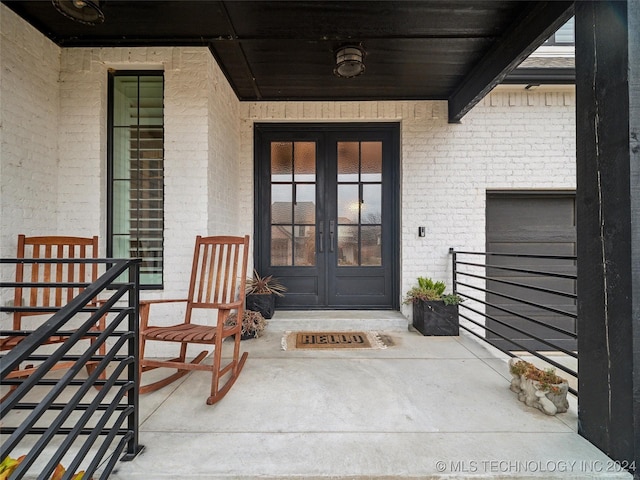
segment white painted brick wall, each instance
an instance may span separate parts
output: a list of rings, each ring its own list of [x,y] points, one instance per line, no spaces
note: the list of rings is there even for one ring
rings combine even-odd
[[[59,221],[61,225],[75,224],[89,233],[95,232],[106,239],[106,123],[107,73],[109,68],[121,70],[149,69],[164,70],[165,80],[165,290],[150,296],[169,297],[184,293],[188,281],[195,236],[237,231],[237,203],[234,197],[238,181],[237,164],[239,139],[237,107],[238,102],[208,50],[208,48],[147,48],[69,49],[63,51],[61,79],[61,109],[64,113],[62,122],[60,162],[64,167],[61,172]],[[76,139],[82,133],[83,143]]]
[[[3,5],[0,5],[0,50],[1,54],[0,85],[0,257],[16,257],[17,234],[35,235],[55,234],[57,229],[56,214],[57,193],[59,96],[58,73],[60,66],[60,49]]]
[[[165,255],[165,289],[160,292],[143,292],[143,297],[175,298],[184,296],[188,283],[195,236],[222,233],[244,233],[238,229],[239,137],[238,101],[207,48],[156,48],[60,49],[0,4],[2,64],[1,76],[2,154],[0,167],[3,256],[14,256],[17,233],[100,235],[102,252],[106,253],[106,187],[107,89],[108,69],[152,69],[165,71]],[[160,323],[174,321],[179,313],[170,311],[160,314]]]
[[[239,102],[219,67],[209,54],[208,58],[209,98],[209,163],[208,176],[209,194],[207,198],[208,202],[208,230],[210,235],[237,235],[252,234],[252,230],[240,230],[240,214],[238,196],[242,176],[240,170],[240,143],[241,135],[240,131]]]
[[[446,102],[239,102],[207,48],[168,48],[59,49],[10,12],[4,5],[0,5],[2,62],[0,168],[2,244],[15,243],[15,234],[30,228],[55,228],[58,233],[100,234],[103,251],[106,243],[106,106],[108,69],[161,69],[165,71],[165,201],[166,213],[165,252],[166,256],[165,291],[143,293],[144,298],[182,296],[188,279],[194,238],[196,234],[253,233],[253,122],[343,122],[398,121],[401,125],[401,292],[405,292],[419,276],[426,275],[451,282],[449,246],[482,251],[484,247],[486,189],[575,189],[575,94],[567,89],[532,91],[498,88],[465,116],[461,124],[448,125]],[[416,231],[421,224],[427,227],[427,237],[419,238]],[[172,321],[169,314],[162,321]]]
[[[417,276],[428,276],[451,283],[450,247],[484,251],[486,190],[495,189],[575,189],[575,96],[572,90],[557,92],[529,92],[499,88],[493,92],[464,117],[461,124],[448,124],[446,102],[371,102],[245,103],[241,104],[242,126],[242,170],[244,176],[241,207],[247,230],[252,228],[252,201],[253,123],[269,121],[398,121],[401,125],[401,293],[414,286]],[[419,226],[426,226],[427,236],[421,239],[417,234]],[[403,306],[403,313],[409,315],[410,308]]]

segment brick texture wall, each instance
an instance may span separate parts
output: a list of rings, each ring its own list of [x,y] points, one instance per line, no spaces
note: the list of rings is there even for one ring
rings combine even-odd
[[[184,292],[188,282],[195,236],[227,232],[236,233],[237,203],[232,194],[237,183],[237,108],[238,102],[212,57],[206,48],[114,48],[110,49],[68,49],[63,51],[61,75],[61,109],[64,113],[61,124],[65,125],[60,137],[62,143],[69,144],[60,153],[61,169],[59,222],[64,225],[75,224],[106,239],[106,107],[108,69],[123,70],[163,70],[165,79],[165,290],[146,295],[164,297]],[[73,141],[78,129],[84,132],[84,142]]]
[[[15,257],[17,235],[55,234],[57,230],[56,214],[57,210],[57,173],[59,169],[58,154],[59,93],[58,79],[61,51],[57,46],[41,35],[2,4],[0,10],[0,195],[0,257]]]
[[[172,297],[185,291],[194,239],[196,234],[253,233],[253,122],[348,122],[397,121],[401,126],[401,289],[404,293],[421,274],[451,282],[449,247],[484,250],[486,190],[497,189],[575,189],[575,95],[572,89],[525,90],[497,88],[466,115],[461,124],[448,125],[446,102],[431,101],[365,102],[239,102],[207,48],[167,48],[59,49],[0,4],[2,64],[0,80],[2,127],[0,131],[0,233],[2,255],[12,254],[17,233],[53,232],[100,236],[103,252],[106,244],[106,209],[107,73],[109,69],[156,69],[165,71],[165,247],[166,263],[164,292],[144,292],[145,297]],[[426,226],[427,237],[417,237],[418,226]]]
[[[242,198],[251,199],[253,122],[285,122],[398,121],[401,126],[401,222],[401,293],[405,292],[415,283],[417,276],[428,276],[451,283],[450,247],[484,251],[485,239],[485,207],[487,190],[575,189],[575,95],[573,90],[547,91],[508,90],[501,87],[493,92],[464,117],[461,124],[448,124],[446,102],[309,102],[245,103],[241,104],[242,126],[242,171],[244,176]],[[252,230],[252,203],[244,200],[241,217],[247,222],[245,229]],[[418,237],[418,226],[426,226],[426,237]],[[403,313],[410,315],[410,309],[403,305]]]

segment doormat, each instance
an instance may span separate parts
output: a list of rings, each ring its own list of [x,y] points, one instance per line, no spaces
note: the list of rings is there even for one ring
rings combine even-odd
[[[286,331],[282,339],[282,350],[307,349],[384,349],[393,344],[387,335],[381,335],[377,332],[371,331],[347,332],[348,331],[338,332],[310,331],[298,332]]]

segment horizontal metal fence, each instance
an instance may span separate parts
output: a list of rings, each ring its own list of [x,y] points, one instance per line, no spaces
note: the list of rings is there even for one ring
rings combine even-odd
[[[85,471],[83,479],[108,478],[118,460],[132,459],[142,449],[138,443],[138,346],[139,260],[83,259],[0,259],[4,279],[18,263],[33,264],[51,264],[96,263],[106,265],[106,272],[93,283],[76,285],[84,288],[76,297],[60,308],[1,306],[0,312],[6,312],[2,323],[12,323],[8,315],[18,311],[43,313],[41,325],[31,330],[0,330],[2,338],[18,336],[24,339],[0,358],[0,376],[4,397],[0,405],[0,431],[3,441],[0,447],[0,458],[25,456],[10,479],[28,478],[49,479],[59,463],[67,470],[66,480],[79,471]],[[13,291],[18,287],[34,286],[31,282],[1,282],[0,287],[4,298],[13,298]],[[16,368],[31,366],[36,370],[27,377],[14,378]],[[35,286],[51,289],[70,287],[71,283],[54,282]],[[106,316],[105,330],[96,330],[95,325]],[[48,345],[51,337],[61,337],[64,342]]]
[[[460,327],[510,356],[531,355],[577,379],[577,370],[571,367],[577,358],[576,257],[571,255],[546,255],[519,253],[499,253],[460,251],[450,249],[453,266],[453,291],[464,300],[459,307]],[[569,388],[570,392],[577,396],[577,390]]]

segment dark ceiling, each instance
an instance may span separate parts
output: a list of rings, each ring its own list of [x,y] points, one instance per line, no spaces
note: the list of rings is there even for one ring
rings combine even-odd
[[[127,1],[105,0],[101,2],[105,22],[94,26],[78,23],[60,14],[49,0],[35,1],[2,0],[6,5],[61,47],[170,46],[200,45],[208,47],[218,61],[240,100],[396,100],[403,99],[448,100],[450,122],[458,120],[573,14],[573,1],[467,0],[384,1]],[[349,79],[333,76],[336,47],[352,43],[361,44],[366,51],[364,75]]]

